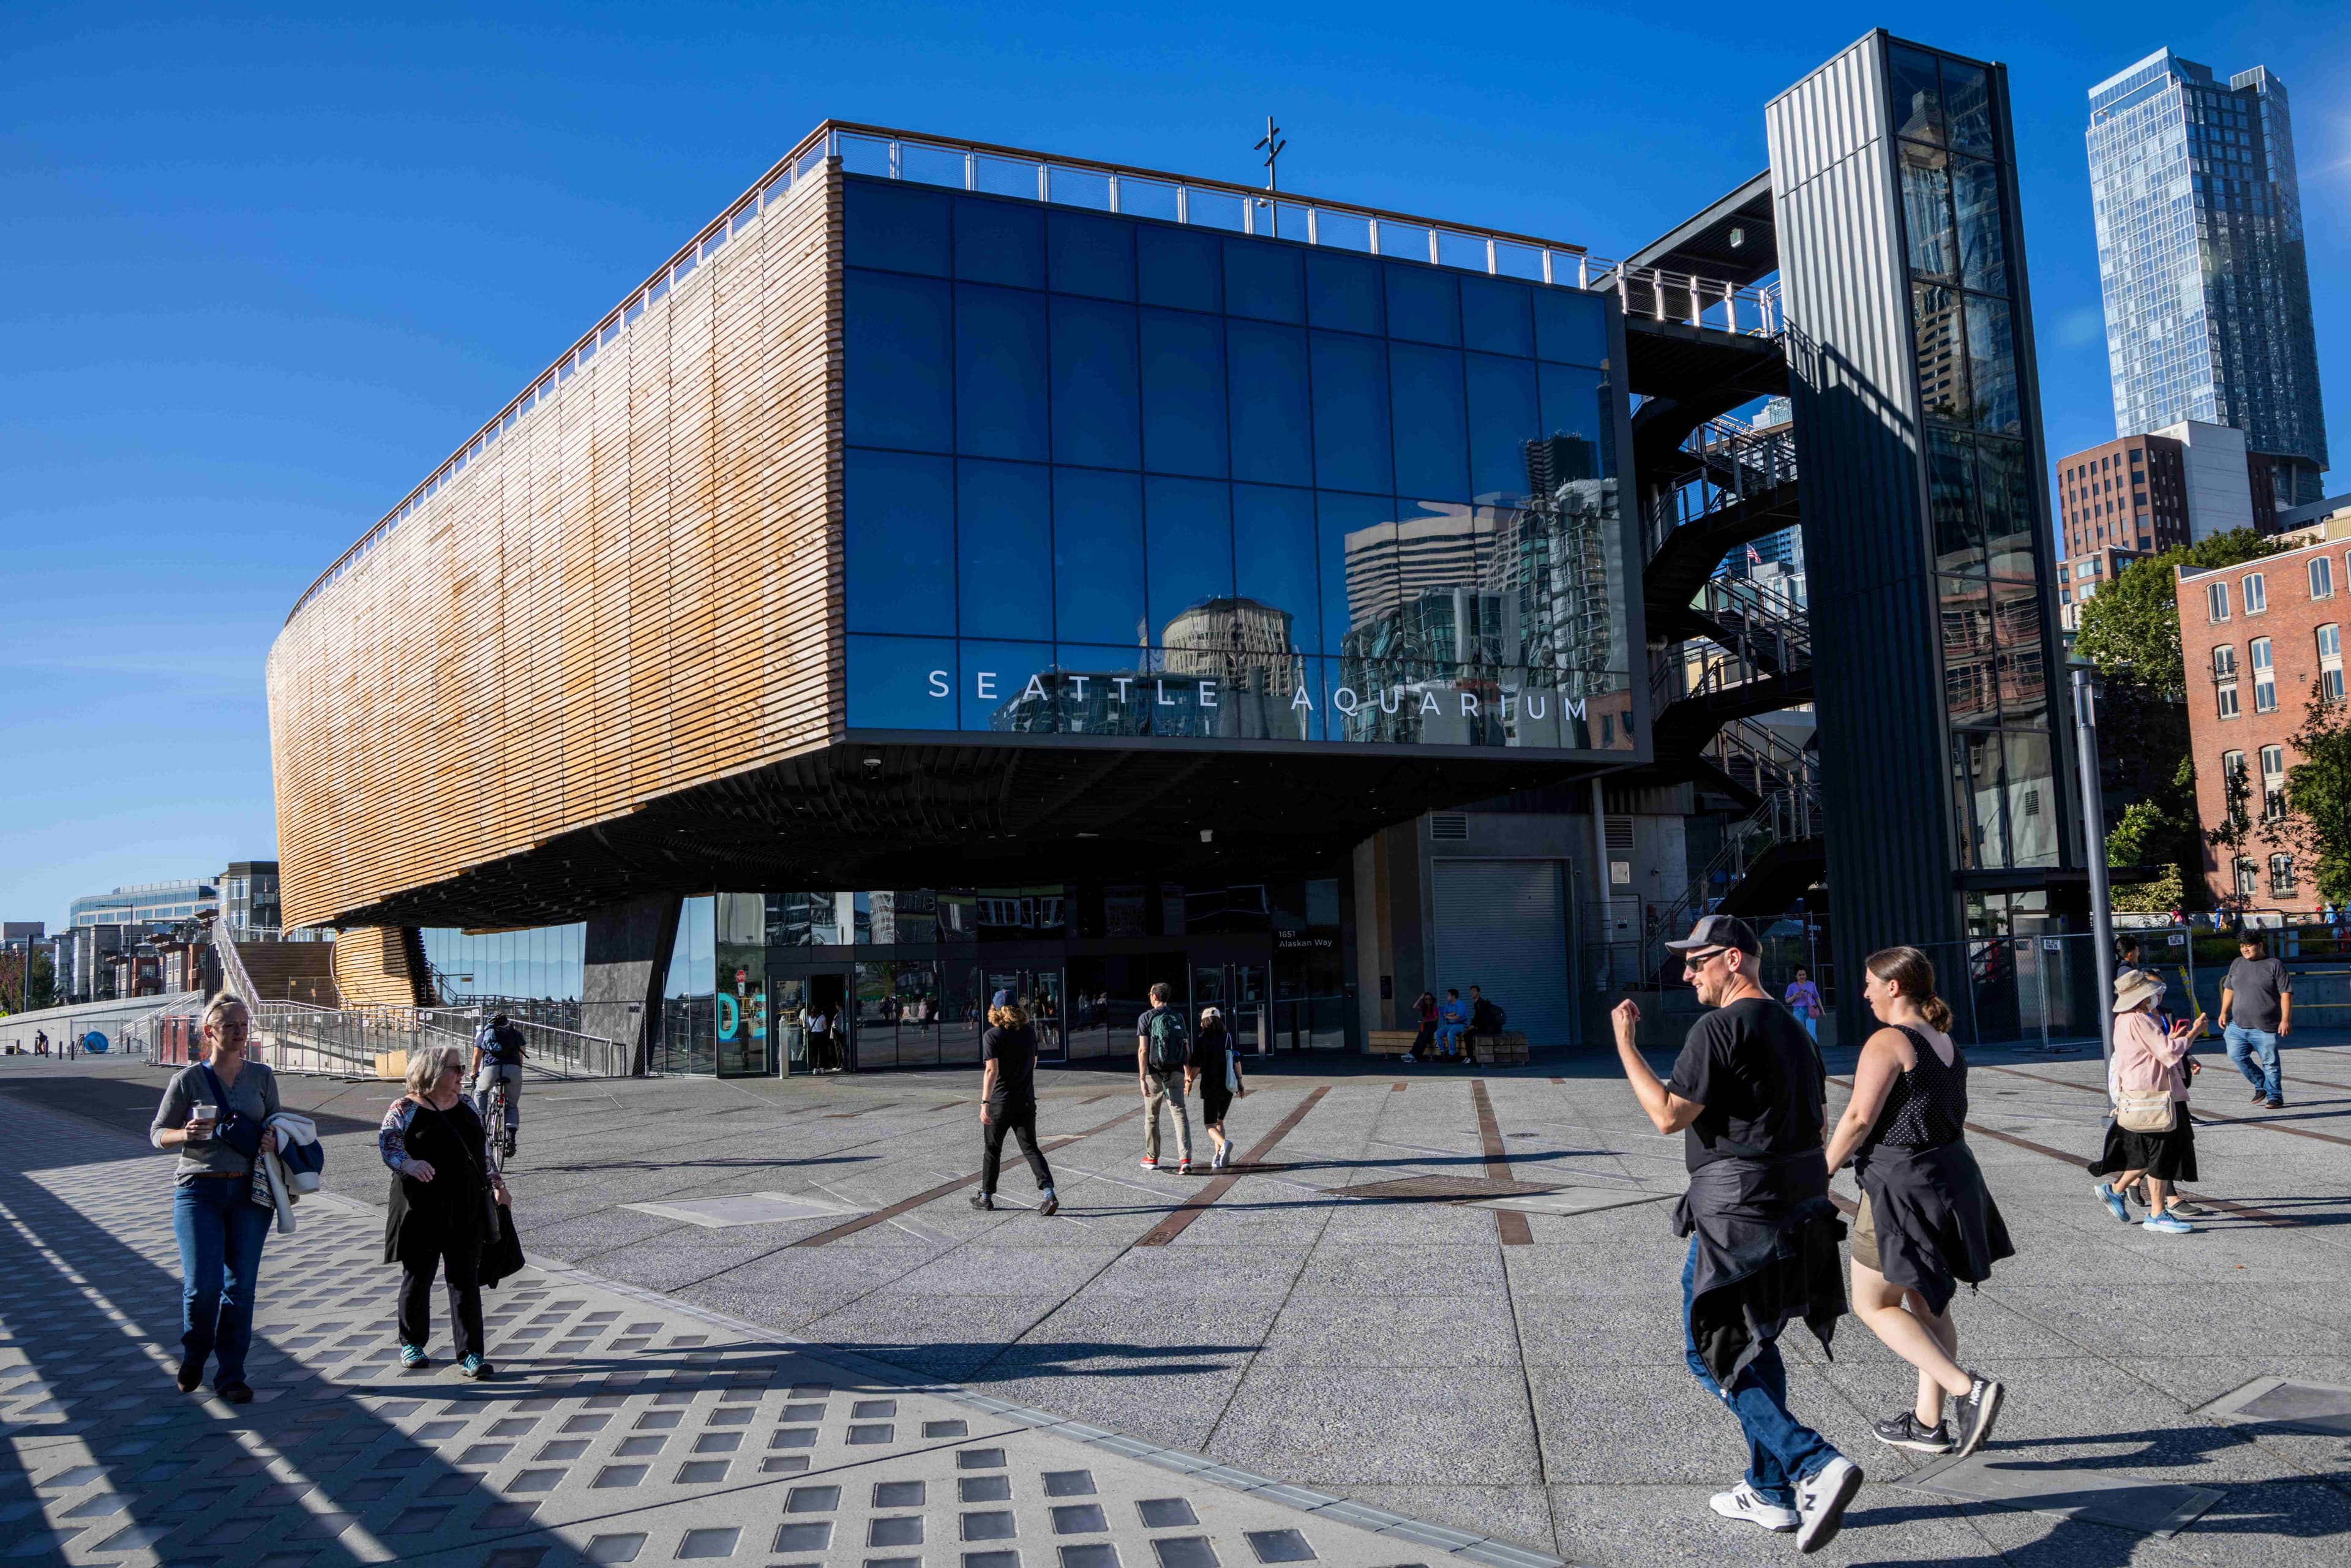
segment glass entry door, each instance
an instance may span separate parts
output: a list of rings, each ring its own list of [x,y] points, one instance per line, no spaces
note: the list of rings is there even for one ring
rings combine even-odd
[[[784,1075],[810,1071],[809,1042],[805,1021],[808,1000],[808,982],[804,977],[777,978],[771,981],[771,1026],[778,1055]]]
[[[1198,1011],[1213,1005],[1225,1016],[1227,1027],[1243,1053],[1262,1053],[1272,1049],[1271,1020],[1267,1009],[1268,967],[1262,963],[1194,964],[1192,987],[1193,1023],[1196,1024]]]
[[[987,1000],[1000,991],[1009,991],[1028,1011],[1038,1036],[1040,1061],[1066,1061],[1065,1017],[1062,1004],[1063,978],[1061,969],[990,968],[985,971]]]
[[[1279,953],[1273,965],[1274,992],[1271,1042],[1275,1050],[1344,1050],[1346,1001],[1335,947]]]

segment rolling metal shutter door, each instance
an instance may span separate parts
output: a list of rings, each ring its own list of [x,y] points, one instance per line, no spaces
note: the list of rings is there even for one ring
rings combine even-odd
[[[1573,1040],[1573,1005],[1566,942],[1566,918],[1561,862],[1552,860],[1438,860],[1433,861],[1437,977],[1435,989],[1441,1002],[1446,988],[1458,988],[1465,999],[1473,982],[1505,1009],[1510,1030],[1524,1031],[1531,1046],[1562,1045]]]

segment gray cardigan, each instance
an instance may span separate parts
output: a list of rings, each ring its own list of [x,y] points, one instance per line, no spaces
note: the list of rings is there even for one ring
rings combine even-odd
[[[193,1063],[176,1073],[168,1083],[151,1126],[151,1142],[161,1148],[161,1132],[185,1128],[194,1103],[214,1102],[204,1066]],[[225,1083],[228,1107],[261,1123],[280,1109],[278,1092],[271,1069],[249,1059],[240,1069],[234,1083]],[[177,1184],[205,1175],[234,1176],[250,1175],[253,1163],[215,1137],[204,1144],[184,1143],[178,1146],[179,1158],[173,1173]]]

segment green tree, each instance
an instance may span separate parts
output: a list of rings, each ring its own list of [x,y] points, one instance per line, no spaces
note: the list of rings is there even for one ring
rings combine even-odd
[[[2288,816],[2269,833],[2271,841],[2294,852],[2302,874],[2314,876],[2321,896],[2337,903],[2351,901],[2351,705],[2325,698],[2314,683],[2301,727],[2288,742],[2299,760],[2287,770],[2285,790]]]
[[[2200,869],[2207,835],[2199,830],[2187,711],[2187,672],[2179,629],[2175,568],[2219,569],[2275,553],[2273,542],[2242,528],[2126,565],[2081,608],[2074,650],[2092,662],[2101,679],[2100,747],[2106,792],[2124,805],[2108,841],[2109,865],[2171,866],[2186,908],[2206,907],[2210,897]],[[2117,908],[2157,894],[2168,882],[2146,884],[2137,895],[2117,891]],[[2223,821],[2219,833],[2241,841],[2247,824]]]

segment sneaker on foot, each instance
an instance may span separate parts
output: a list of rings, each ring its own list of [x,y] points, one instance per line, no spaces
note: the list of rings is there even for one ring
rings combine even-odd
[[[1159,1168],[1159,1161],[1154,1156],[1145,1155],[1139,1160],[1139,1167],[1147,1170],[1155,1170]]]
[[[1920,1423],[1913,1412],[1905,1410],[1900,1415],[1874,1423],[1873,1431],[1877,1440],[1889,1446],[1924,1454],[1938,1455],[1950,1452],[1954,1442],[1945,1425],[1939,1421],[1931,1427]]]
[[[176,1371],[175,1381],[178,1390],[183,1394],[194,1392],[201,1385],[204,1369],[202,1362],[183,1360]]]
[[[2269,1098],[2263,1102],[2264,1108],[2271,1109],[2285,1109],[2285,1102],[2281,1098]]]
[[[429,1368],[432,1364],[424,1350],[418,1344],[402,1344],[400,1350],[399,1360],[404,1369],[416,1370]]]
[[[1057,1196],[1049,1188],[1043,1195],[1038,1211],[1041,1216],[1050,1217],[1058,1213],[1060,1206]]]
[[[1833,1542],[1841,1529],[1844,1511],[1864,1480],[1863,1471],[1849,1459],[1840,1456],[1832,1458],[1818,1473],[1798,1484],[1796,1511],[1800,1518],[1796,1542],[1800,1552],[1810,1554]]]
[[[2265,1090],[2257,1090],[2251,1095],[2251,1103],[2257,1105],[2264,1104],[2268,1097]]]
[[[978,1210],[993,1210],[994,1207],[991,1195],[985,1192],[975,1191],[970,1197],[969,1201],[972,1207]]]
[[[1727,1518],[1744,1521],[1775,1532],[1786,1532],[1795,1531],[1802,1521],[1795,1510],[1769,1502],[1758,1496],[1749,1483],[1742,1480],[1731,1490],[1712,1495],[1710,1501],[1711,1510]]]
[[[1414,1054],[1406,1052],[1400,1059],[1403,1063],[1413,1064],[1416,1060]]]
[[[2192,1234],[2196,1228],[2191,1224],[2168,1213],[2160,1216],[2154,1216],[2141,1222],[2142,1228],[2167,1234]]]
[[[240,1405],[251,1403],[255,1396],[253,1389],[247,1385],[240,1381],[215,1384],[215,1393],[224,1400],[229,1403]]]
[[[2124,1195],[2128,1205],[2132,1209],[2146,1210],[2149,1206],[2144,1182],[2132,1184],[2124,1189]]]
[[[2210,1211],[2201,1206],[2181,1199],[2175,1199],[2168,1207],[2166,1212],[2193,1218],[2209,1217]]]
[[[1177,1174],[1186,1176],[1193,1173],[1194,1162],[1187,1156],[1180,1160],[1177,1166]]]
[[[2094,1194],[2103,1204],[2117,1222],[2130,1223],[2130,1217],[2121,1196],[2104,1181],[2094,1182]]]
[[[1971,1385],[1968,1394],[1953,1401],[1954,1435],[1953,1454],[1962,1458],[1976,1452],[1989,1437],[2005,1391],[2000,1381],[1988,1379],[1970,1372]]]
[[[460,1363],[458,1368],[460,1375],[467,1378],[476,1380],[486,1379],[492,1375],[494,1369],[480,1354],[467,1354]]]

